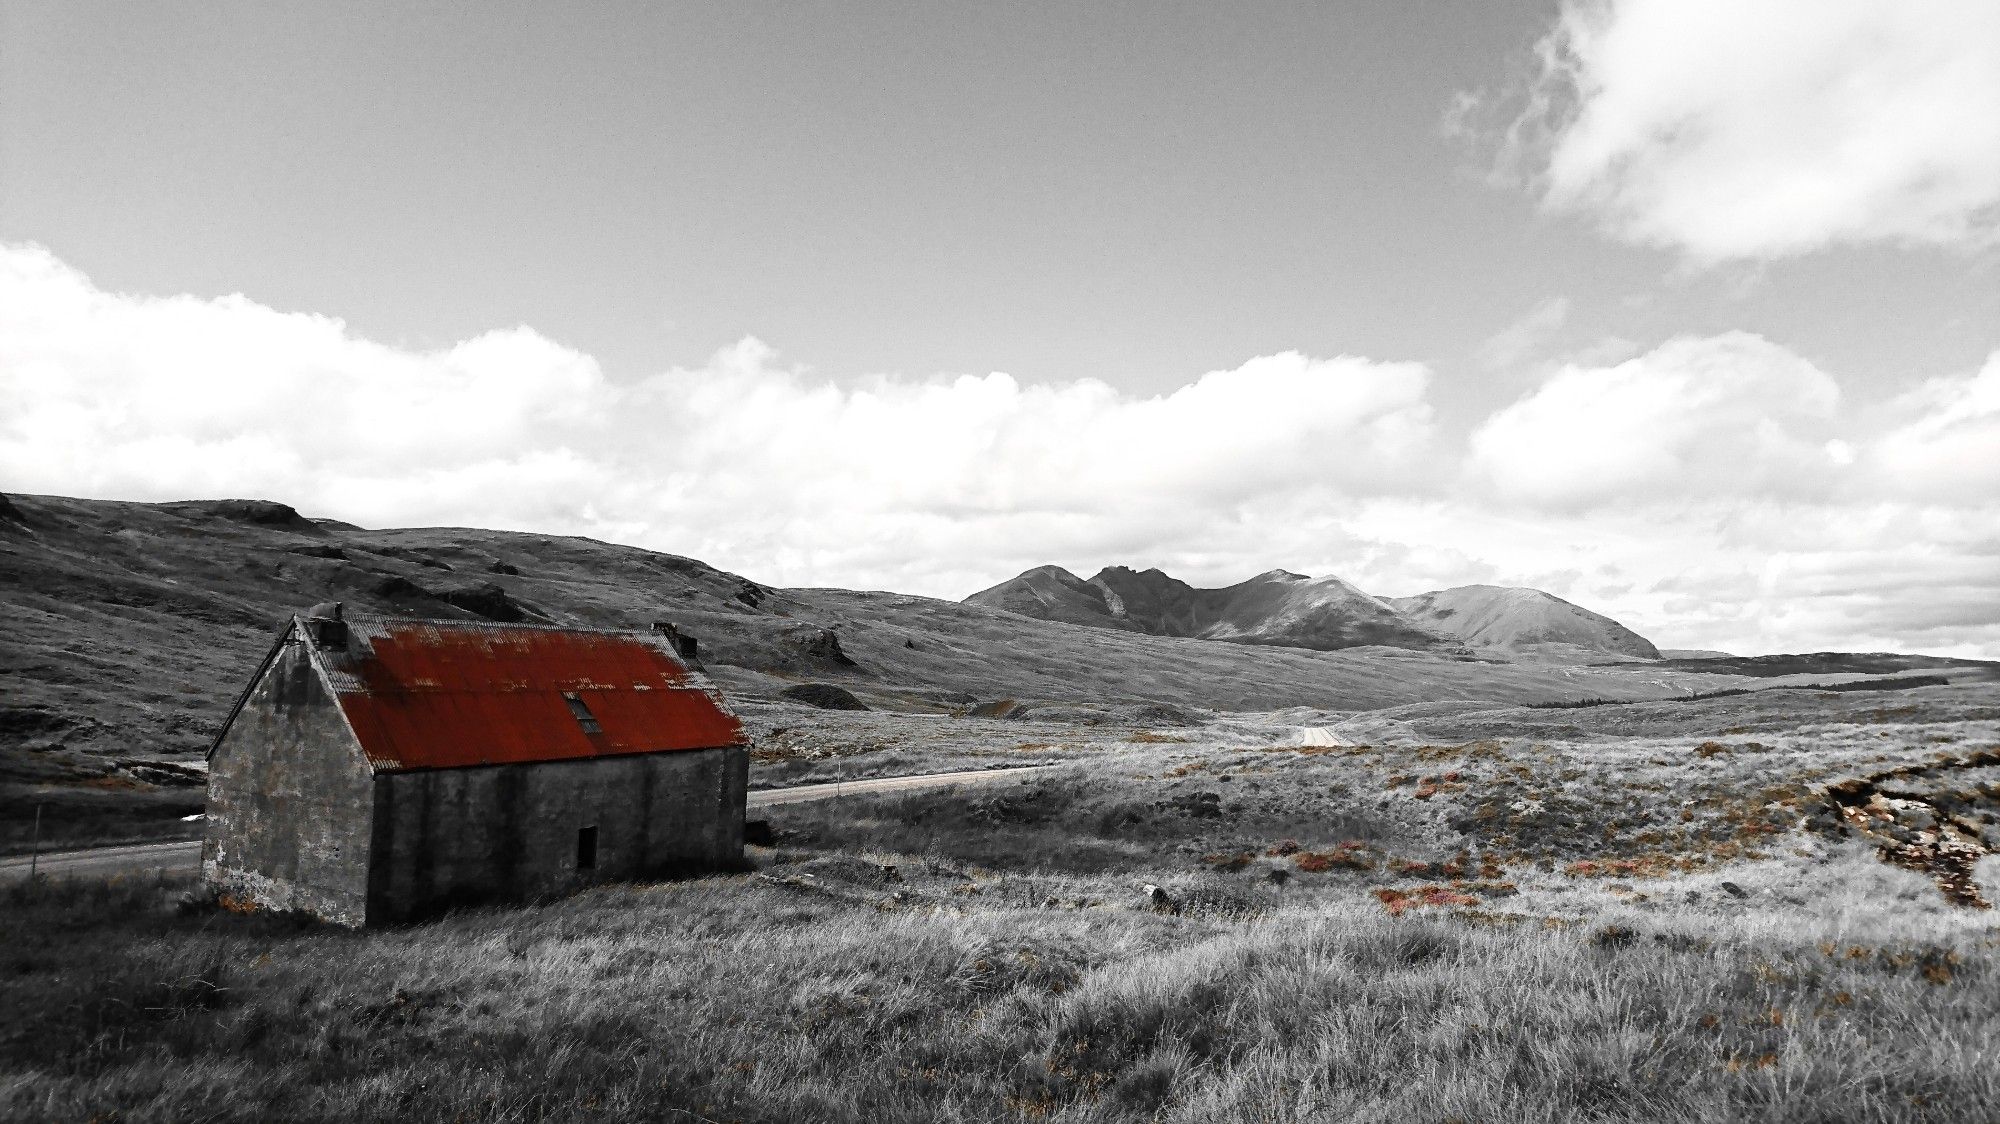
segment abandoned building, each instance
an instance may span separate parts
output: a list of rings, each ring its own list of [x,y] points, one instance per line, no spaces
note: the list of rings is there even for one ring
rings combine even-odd
[[[465,901],[537,898],[601,881],[741,863],[748,752],[741,727],[704,676],[689,667],[687,638],[665,629],[636,633],[466,622],[346,619],[336,604],[294,618],[280,633],[211,746],[203,874],[217,891],[263,908],[305,911],[349,926],[401,919]]]

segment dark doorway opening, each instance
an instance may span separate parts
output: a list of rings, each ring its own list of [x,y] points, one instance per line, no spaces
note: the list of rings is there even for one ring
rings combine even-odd
[[[577,835],[576,854],[576,865],[579,870],[595,869],[597,856],[597,827],[593,825],[580,828]]]

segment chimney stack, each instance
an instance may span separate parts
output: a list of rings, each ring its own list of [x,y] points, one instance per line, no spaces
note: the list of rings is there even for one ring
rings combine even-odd
[[[666,621],[655,621],[652,626],[653,630],[665,635],[678,656],[691,665],[699,667],[697,638],[681,632],[674,623]]]
[[[348,634],[343,612],[343,604],[339,602],[328,602],[315,605],[306,613],[305,626],[314,643],[321,648],[346,648]]]

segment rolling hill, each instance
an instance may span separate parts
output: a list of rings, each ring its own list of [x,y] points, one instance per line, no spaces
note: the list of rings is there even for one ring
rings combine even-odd
[[[1545,592],[1529,588],[1472,585],[1384,600],[1411,619],[1454,637],[1473,647],[1574,658],[1609,656],[1656,661],[1662,655],[1652,643],[1616,621]]]
[[[1235,711],[1303,706],[1348,711],[1441,699],[1528,701],[1584,697],[1655,698],[1739,682],[1734,676],[1540,665],[1466,656],[1342,582],[1275,573],[1198,598],[1163,575],[1117,573],[1089,588],[1054,571],[1037,580],[1075,621],[1024,616],[1019,586],[1001,608],[881,592],[774,588],[684,557],[579,538],[458,528],[372,530],[305,516],[278,502],[231,500],[151,504],[15,495],[0,512],[0,784],[99,777],[116,762],[196,761],[280,622],[315,601],[342,600],[353,614],[640,628],[668,619],[698,637],[709,673],[737,699],[770,699],[799,682],[834,682],[876,706],[943,713],[998,699],[1098,706],[1144,703]],[[1400,637],[1429,649],[1312,650],[1299,640],[1330,637],[1359,644]],[[1237,644],[1139,631],[1185,625]]]

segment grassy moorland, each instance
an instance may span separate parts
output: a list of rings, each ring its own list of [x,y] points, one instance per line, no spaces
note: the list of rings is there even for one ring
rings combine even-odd
[[[1167,729],[1093,741],[1070,768],[1017,784],[775,808],[778,847],[753,850],[756,873],[588,892],[526,909],[485,909],[367,934],[215,910],[176,880],[6,887],[0,908],[0,1118],[74,1120],[974,1120],[1165,1121],[1992,1120],[2000,1115],[2000,921],[1978,902],[2000,889],[1985,840],[2000,843],[2000,709],[1992,686],[1957,686],[1875,698],[1809,692],[1561,712],[1437,707],[1369,718],[1372,745],[1286,747],[1238,725]]]

